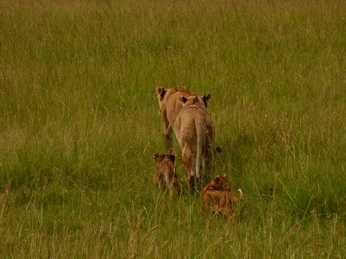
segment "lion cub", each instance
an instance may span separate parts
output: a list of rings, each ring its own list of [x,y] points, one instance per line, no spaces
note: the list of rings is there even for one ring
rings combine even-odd
[[[178,194],[179,190],[177,189],[179,188],[177,174],[176,175],[174,164],[175,160],[175,156],[173,155],[160,155],[156,154],[155,153],[154,158],[156,165],[156,170],[155,174],[154,179],[159,187],[160,187],[160,189],[164,191],[168,189],[170,194],[171,195],[175,194],[174,195]]]
[[[226,216],[230,217],[234,216],[233,205],[234,202],[238,202],[242,199],[243,195],[243,191],[241,189],[237,189],[240,194],[239,198],[235,197],[232,193],[232,191],[225,176],[216,176],[203,190],[202,205],[202,209],[210,208],[214,213],[220,213]]]

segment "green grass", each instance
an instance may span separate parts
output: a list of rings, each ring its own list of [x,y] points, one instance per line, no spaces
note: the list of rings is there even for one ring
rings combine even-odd
[[[343,258],[346,254],[346,162],[345,111],[346,89],[346,4],[343,0],[257,1],[216,0],[212,1],[171,0],[117,1],[4,1],[0,1],[0,254],[6,258],[70,257],[113,258],[300,258],[318,257]],[[226,174],[234,189],[243,188],[246,197],[239,207],[239,215],[234,221],[201,214],[199,194],[170,199],[168,195],[160,192],[153,182],[154,166],[153,154],[164,152],[158,102],[155,95],[156,85],[171,87],[183,85],[201,94],[212,93],[209,109],[216,126],[216,145],[224,149],[218,156],[215,174]],[[180,158],[176,170],[186,186]]]

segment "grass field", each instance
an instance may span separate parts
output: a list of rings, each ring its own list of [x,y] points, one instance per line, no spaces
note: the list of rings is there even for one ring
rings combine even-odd
[[[239,1],[233,0],[195,1],[191,0],[133,1],[0,0],[0,257],[13,258],[225,258],[346,258],[346,109],[346,2],[342,0],[276,0]],[[224,149],[218,156],[214,174],[226,174],[234,189],[243,188],[245,197],[238,209],[238,218],[230,220],[201,213],[201,194],[187,194],[173,199],[158,190],[153,181],[154,167],[153,154],[164,152],[159,110],[154,88],[158,85],[169,87],[184,86],[201,94],[212,93],[208,109],[216,126],[216,145]],[[177,171],[182,182],[186,185],[177,146]]]

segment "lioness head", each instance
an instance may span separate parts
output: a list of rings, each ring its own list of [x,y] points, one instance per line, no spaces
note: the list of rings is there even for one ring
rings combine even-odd
[[[182,86],[177,88],[171,88],[165,89],[164,87],[158,86],[156,88],[156,92],[158,100],[161,101],[163,100],[167,92],[170,91],[174,93],[175,92],[189,92],[187,91],[186,91],[185,87]]]
[[[167,91],[162,87],[159,86],[157,87],[156,88],[157,97],[159,101],[163,99],[165,95],[165,94]]]
[[[203,191],[210,190],[218,190],[227,191],[231,191],[231,186],[230,188],[228,181],[226,180],[225,175],[223,176],[216,176],[203,190]]]
[[[175,117],[179,112],[182,106],[181,104],[180,107],[176,105],[176,97],[181,95],[182,96],[188,97],[192,95],[195,95],[195,93],[186,90],[185,87],[171,88],[166,88],[159,86],[157,88],[156,86],[156,91],[158,102],[159,102],[160,110],[163,116],[168,116],[163,114],[165,113],[169,113],[168,117],[172,116]],[[176,115],[172,115],[172,113],[176,113]]]
[[[211,96],[210,92],[202,97],[198,95],[194,95],[187,98],[183,96],[178,97],[183,104],[183,108],[184,106],[193,105],[197,105],[202,106],[207,108],[208,102],[210,100]]]

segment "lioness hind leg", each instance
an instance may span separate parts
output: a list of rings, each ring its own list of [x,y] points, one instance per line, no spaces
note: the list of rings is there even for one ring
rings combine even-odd
[[[188,176],[189,190],[190,192],[194,192],[195,190],[196,183],[196,179],[194,175],[190,174]]]
[[[215,165],[215,152],[213,146],[211,142],[207,141],[206,150],[206,166],[210,169],[214,169]]]
[[[163,134],[166,151],[169,153],[167,154],[173,154],[174,142],[173,130],[172,127],[168,126],[167,128],[164,124],[163,126],[164,130],[164,134]]]
[[[189,147],[187,146],[185,146],[182,150],[182,158],[183,168],[185,173],[188,180],[189,186],[190,186],[190,190],[193,190],[194,188],[195,182],[195,178],[196,176],[194,170],[193,171],[195,164],[194,166],[193,159],[194,159],[191,151]]]
[[[206,164],[208,168],[210,168],[214,169],[215,165],[215,159],[214,140],[214,136],[215,134],[213,126],[209,126],[207,130],[206,147]]]

